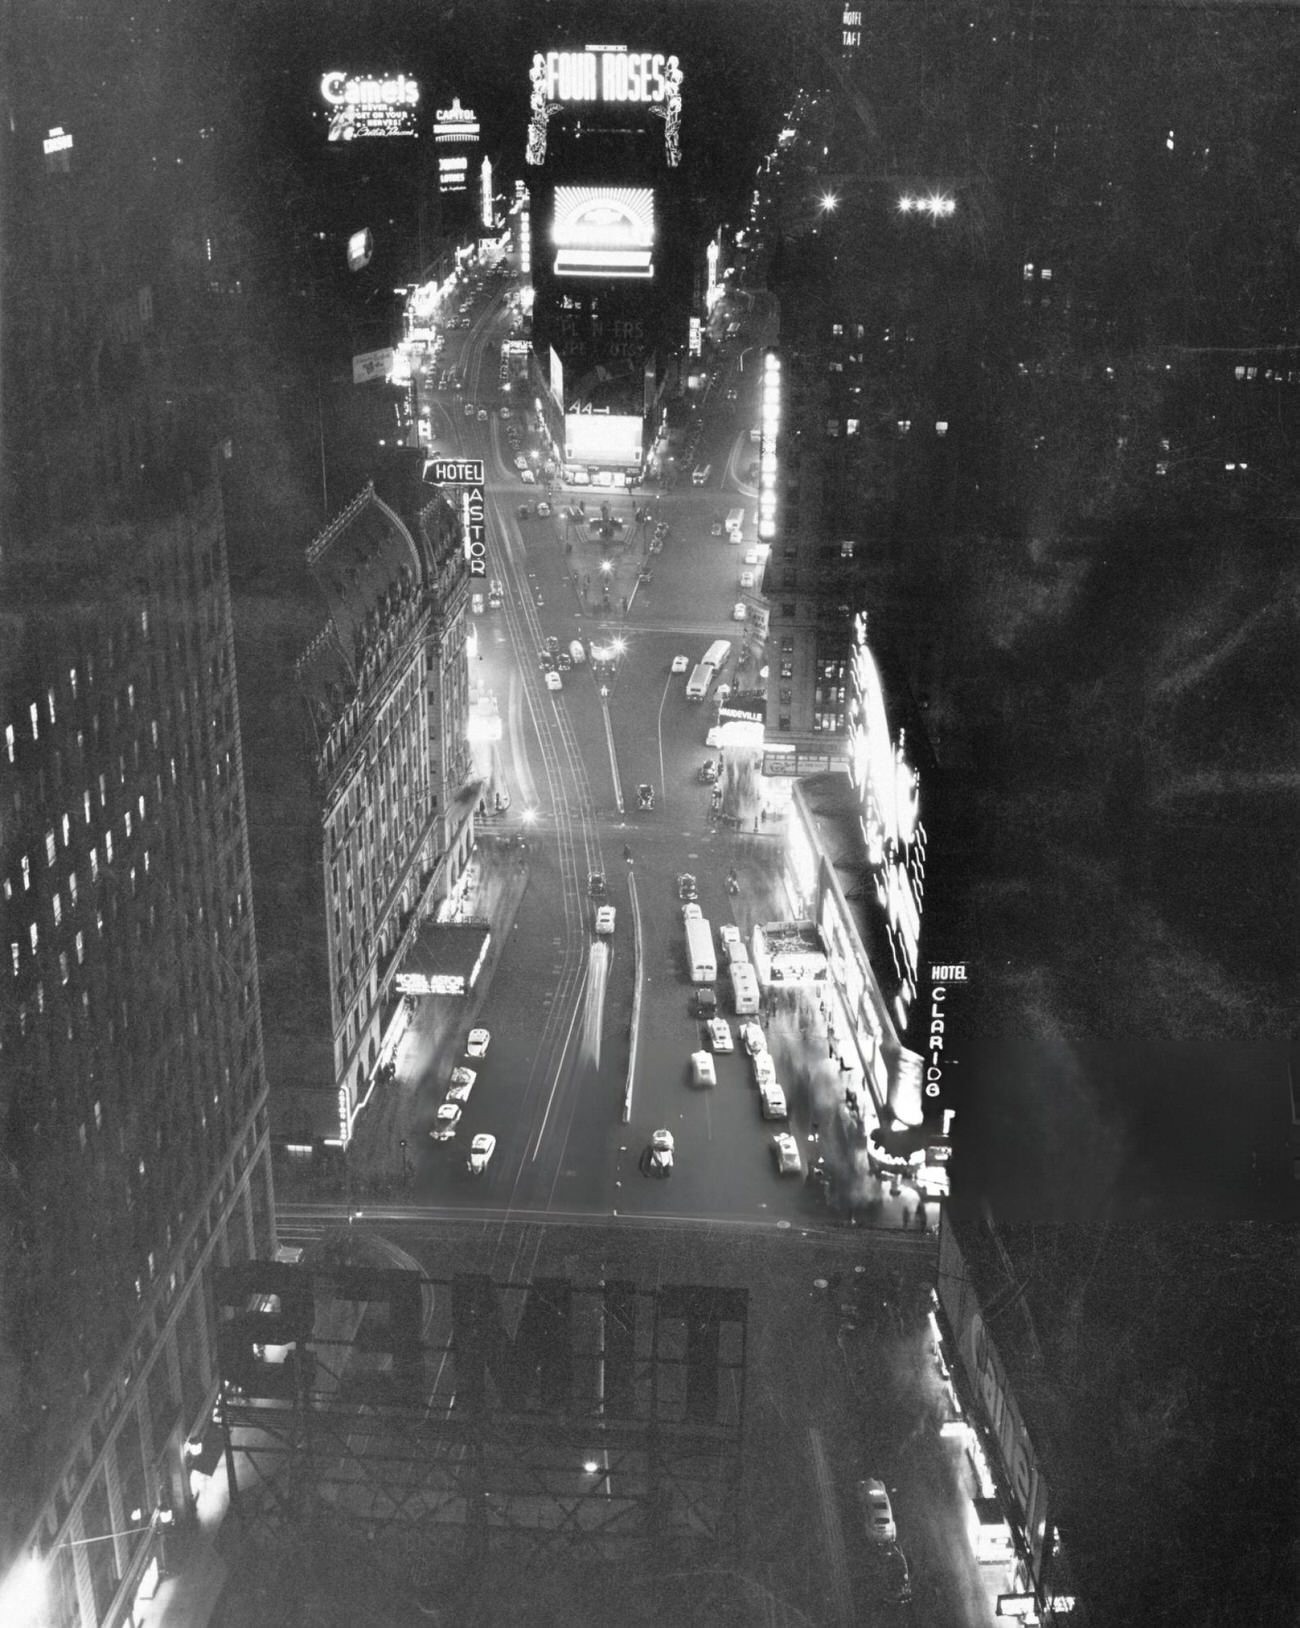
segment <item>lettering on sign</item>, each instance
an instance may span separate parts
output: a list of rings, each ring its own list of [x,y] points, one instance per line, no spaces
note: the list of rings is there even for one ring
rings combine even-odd
[[[469,563],[469,572],[472,577],[486,576],[486,557],[484,511],[484,494],[481,484],[469,488],[464,495],[466,553]]]
[[[485,480],[485,468],[483,459],[433,459],[427,464],[424,478],[434,484],[461,484],[482,486]]]

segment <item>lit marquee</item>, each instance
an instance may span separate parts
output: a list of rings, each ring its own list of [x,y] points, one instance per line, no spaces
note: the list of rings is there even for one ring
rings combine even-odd
[[[918,957],[924,893],[926,834],[920,818],[918,772],[907,760],[905,735],[891,738],[879,672],[866,642],[866,618],[860,614],[855,618],[849,739],[851,777],[860,799],[859,816],[877,903],[885,918],[897,987],[894,999],[894,1014],[900,1031],[906,1028],[918,983]]]
[[[653,276],[652,252],[655,232],[653,191],[649,188],[575,187],[562,186],[555,189],[555,210],[552,236],[556,251],[554,268],[556,275],[610,278],[649,278]]]
[[[760,438],[758,511],[757,530],[760,541],[770,545],[776,533],[777,518],[777,462],[776,449],[781,417],[781,361],[775,350],[768,350],[764,356],[760,403]]]

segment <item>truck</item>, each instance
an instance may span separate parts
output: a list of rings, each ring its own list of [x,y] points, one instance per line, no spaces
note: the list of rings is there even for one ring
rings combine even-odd
[[[707,662],[700,662],[693,670],[687,683],[685,692],[688,700],[701,701],[706,697],[715,675],[715,669]]]
[[[756,976],[752,965],[734,961],[730,968],[730,977],[734,1009],[737,1015],[743,1016],[757,1013],[759,1001],[759,990]]]
[[[710,984],[715,981],[717,974],[716,956],[710,923],[702,917],[687,920],[685,924],[688,965],[692,982],[699,984]]]
[[[745,517],[745,511],[743,507],[735,507],[730,510],[726,517],[724,530],[729,538],[733,532],[742,531]]]

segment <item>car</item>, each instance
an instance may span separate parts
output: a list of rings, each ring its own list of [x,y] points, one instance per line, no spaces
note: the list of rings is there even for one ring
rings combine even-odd
[[[888,1493],[882,1481],[878,1479],[869,1478],[858,1481],[856,1490],[866,1535],[874,1542],[886,1545],[896,1545],[897,1530]]]
[[[723,523],[721,519],[715,519],[710,526],[710,535],[713,537],[720,537],[723,533]]]
[[[463,1104],[469,1100],[477,1078],[475,1071],[459,1065],[451,1073],[449,1086],[446,1096],[446,1101]]]
[[[709,1020],[707,1027],[711,1047],[715,1053],[732,1053],[734,1049],[734,1044],[729,1025],[726,1019],[720,1017]]]
[[[726,392],[726,400],[729,402],[735,402],[738,398],[738,390],[734,387],[729,387]]]
[[[489,415],[486,408],[480,408],[477,413],[477,422],[488,422]]]
[[[551,691],[559,691],[563,689],[561,674],[553,668],[547,670],[545,677],[545,684],[547,689]]]
[[[743,557],[743,564],[751,567],[756,566],[760,563],[759,548],[750,546],[746,551]]]
[[[742,590],[754,589],[756,583],[756,574],[754,570],[750,569],[745,569],[740,573],[739,584]]]
[[[466,402],[463,409],[466,417],[470,418],[474,417],[475,409],[473,402]]]
[[[682,916],[683,922],[702,919],[702,912],[701,907],[696,903],[692,902],[688,902],[682,906]]]
[[[615,907],[607,904],[598,907],[595,914],[595,932],[599,935],[613,935],[615,928],[615,920],[616,916]]]
[[[560,646],[558,637],[549,635],[546,639],[546,649],[553,655],[559,651]]]
[[[712,1056],[709,1052],[701,1050],[691,1053],[690,1064],[692,1084],[697,1087],[708,1087],[716,1085],[716,1073]]]
[[[752,1056],[751,1060],[755,1081],[761,1093],[767,1087],[776,1086],[776,1080],[775,1063],[769,1052],[761,1052]]]
[[[717,929],[719,940],[724,949],[733,944],[741,942],[741,936],[739,927],[735,923],[725,922],[720,924]]]
[[[522,504],[518,506],[517,513],[518,518],[522,520],[531,517],[531,510],[527,504]]]
[[[588,893],[594,899],[607,897],[607,886],[606,879],[603,873],[591,872],[588,878]]]
[[[718,770],[715,760],[711,758],[705,760],[699,771],[699,780],[705,784],[714,784],[718,778]]]
[[[683,674],[687,672],[689,663],[688,658],[684,655],[679,654],[673,657],[671,665],[671,672],[674,674]]]
[[[767,1053],[768,1049],[766,1037],[760,1025],[754,1021],[741,1024],[739,1032],[741,1042],[750,1058]]]
[[[469,1032],[466,1045],[467,1055],[473,1058],[481,1058],[486,1055],[490,1042],[491,1037],[488,1028],[476,1027]]]
[[[563,673],[571,670],[573,665],[572,659],[568,651],[562,651],[555,657],[557,669]]]
[[[525,468],[519,472],[519,479],[525,484],[536,484],[536,477],[531,468]]]
[[[647,1167],[650,1174],[664,1178],[672,1173],[674,1158],[674,1139],[671,1132],[666,1129],[660,1129],[653,1133],[648,1151]]]
[[[655,805],[655,794],[652,786],[646,783],[638,785],[638,807],[642,810],[652,810]]]
[[[746,618],[746,608],[743,602],[736,602],[733,606],[731,617],[732,621],[743,622]]]
[[[786,1131],[772,1136],[772,1148],[779,1175],[796,1175],[801,1173],[802,1165],[798,1146],[794,1137]]]
[[[649,548],[649,553],[653,555],[661,554],[663,547],[663,539],[656,538],[651,541]]]
[[[695,876],[689,873],[682,873],[677,878],[677,887],[679,899],[685,901],[695,901],[698,897],[698,891]]]
[[[881,1545],[871,1569],[871,1590],[876,1599],[884,1603],[901,1605],[910,1602],[912,1594],[908,1564],[904,1553],[897,1544]]]
[[[554,655],[550,651],[542,650],[538,654],[539,667],[544,673],[550,671],[554,667],[555,659]]]
[[[472,1140],[467,1160],[467,1168],[472,1175],[481,1175],[485,1172],[495,1150],[496,1138],[490,1133],[477,1133]]]
[[[454,1137],[463,1112],[461,1103],[445,1100],[438,1108],[430,1135],[433,1140],[441,1142],[448,1141]]]
[[[693,1003],[695,1016],[706,1021],[717,1015],[717,998],[716,991],[710,986],[696,986]]]
[[[499,419],[503,421],[509,421],[511,416],[510,408],[507,406],[502,406],[499,410]]]
[[[536,506],[536,513],[539,518],[545,518],[550,516],[551,510],[549,503],[544,500],[539,500]]]
[[[788,1109],[782,1087],[774,1081],[760,1084],[760,1105],[762,1117],[771,1120],[783,1120],[788,1118]]]
[[[522,471],[528,467],[528,459],[522,454],[517,454],[513,460],[514,466],[517,470]]]

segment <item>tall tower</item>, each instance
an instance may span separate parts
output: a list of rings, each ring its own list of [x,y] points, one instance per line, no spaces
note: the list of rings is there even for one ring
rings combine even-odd
[[[185,1443],[204,1426],[216,1391],[212,1278],[219,1267],[274,1248],[261,1019],[216,423],[186,406],[187,385],[204,384],[186,358],[216,261],[212,236],[204,273],[185,252],[198,203],[203,130],[180,134],[149,96],[171,59],[164,12],[140,8],[125,48],[107,21],[52,6],[43,22],[31,12],[7,41],[0,159],[4,216],[4,553],[0,568],[0,919],[4,988],[0,1009],[0,1591],[15,1568],[36,1560],[46,1598],[37,1619],[71,1627],[123,1620],[170,1527],[190,1512]],[[98,86],[131,69],[119,112]],[[68,60],[96,63],[80,81]]]

